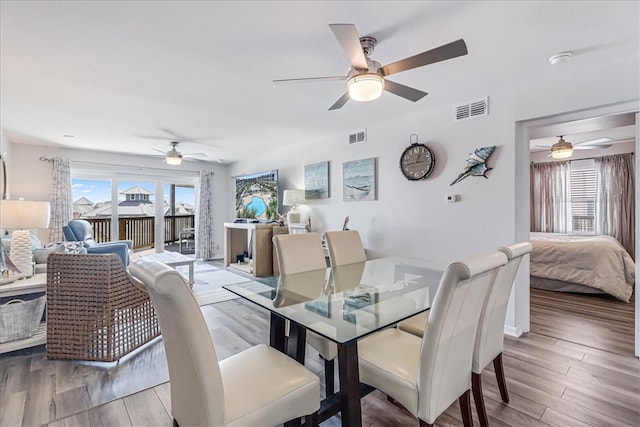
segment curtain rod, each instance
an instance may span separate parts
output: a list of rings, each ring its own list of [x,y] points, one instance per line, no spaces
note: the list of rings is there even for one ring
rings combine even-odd
[[[589,160],[601,157],[613,156],[625,154],[629,154],[633,156],[636,153],[632,152],[630,153],[623,153],[607,155],[590,157],[582,158],[578,159],[568,160],[566,161],[573,162],[571,161]],[[532,161],[529,163],[533,164],[546,163],[551,163],[551,161],[547,162],[536,162]]]
[[[127,168],[134,169],[142,171],[149,170],[160,171],[166,173],[170,173],[179,172],[181,173],[198,175],[200,173],[197,171],[193,171],[174,169],[169,169],[150,167],[146,167],[131,165],[115,164],[94,162],[80,161],[75,161],[71,160],[70,163],[80,165],[105,166],[110,167],[123,168]],[[42,156],[39,158],[41,161],[52,162],[54,158],[49,158]]]

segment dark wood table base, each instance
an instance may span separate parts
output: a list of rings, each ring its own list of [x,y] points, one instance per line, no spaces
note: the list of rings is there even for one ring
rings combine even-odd
[[[360,399],[374,390],[374,387],[359,383],[359,375],[357,345],[356,340],[338,345],[339,391],[327,396],[321,403],[318,418],[320,423],[341,412],[342,426],[362,426],[362,420]],[[306,329],[295,322],[290,322],[288,338],[285,334],[285,319],[271,312],[270,342],[271,346],[293,358],[300,363],[304,365],[306,340]],[[300,425],[299,421],[286,422],[286,427]]]

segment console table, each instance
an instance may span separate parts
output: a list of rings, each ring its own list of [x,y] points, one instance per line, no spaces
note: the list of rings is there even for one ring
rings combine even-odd
[[[264,277],[273,275],[273,247],[272,242],[273,228],[274,224],[250,223],[224,223],[224,266],[237,270],[255,277]],[[237,256],[243,254],[245,251],[249,253],[253,263],[237,263]]]
[[[0,286],[0,297],[15,297],[23,295],[46,292],[47,282],[47,277],[46,273],[39,273],[27,279],[21,279],[9,284],[4,284]],[[0,344],[0,354],[39,345],[46,344],[47,333],[46,330],[46,322],[42,321],[32,337],[10,341]]]

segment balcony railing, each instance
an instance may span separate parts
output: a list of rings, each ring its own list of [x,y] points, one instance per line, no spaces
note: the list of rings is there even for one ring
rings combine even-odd
[[[118,217],[118,238],[124,240],[133,240],[133,249],[148,247],[154,247],[155,241],[155,217]],[[195,215],[164,216],[164,231],[165,229],[164,243],[171,243],[179,241],[181,231],[186,228],[193,228],[195,224]],[[98,243],[111,241],[111,218],[87,218],[87,220],[92,226],[94,238]]]

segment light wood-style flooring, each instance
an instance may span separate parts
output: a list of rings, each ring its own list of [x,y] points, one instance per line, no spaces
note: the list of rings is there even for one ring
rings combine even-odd
[[[633,304],[628,304],[605,312],[606,301],[588,297],[532,291],[532,331],[519,338],[505,337],[504,363],[510,398],[509,405],[501,402],[493,371],[489,367],[483,374],[485,398],[491,426],[640,426],[640,362],[633,355]],[[103,364],[46,360],[42,348],[26,354],[11,354],[0,359],[0,426],[92,426],[131,426],[140,427],[171,426],[170,391],[162,341],[158,339],[117,363]],[[267,340],[268,313],[240,300],[232,300],[204,307],[203,311],[215,342],[219,359],[223,359],[253,345]],[[380,392],[374,392],[362,400],[363,422],[365,426],[396,426],[419,425],[400,405],[390,403]],[[437,419],[436,426],[462,426],[457,402]],[[307,366],[323,378],[321,365],[316,352],[307,347]],[[322,426],[338,426],[341,422],[337,416],[326,421]]]

